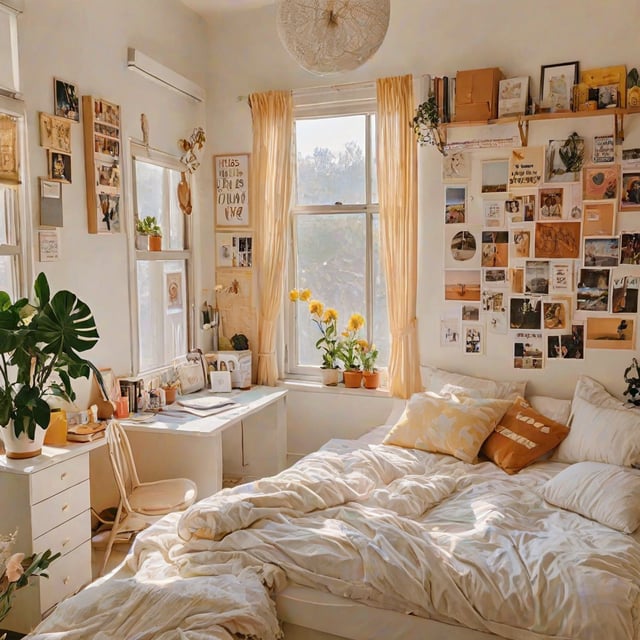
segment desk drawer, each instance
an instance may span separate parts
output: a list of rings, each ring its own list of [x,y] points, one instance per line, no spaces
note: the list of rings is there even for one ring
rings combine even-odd
[[[90,582],[92,578],[91,569],[91,542],[86,542],[69,553],[57,559],[52,563],[47,571],[49,578],[39,578],[40,592],[40,610],[43,614],[54,605],[71,595]]]
[[[49,549],[54,553],[61,552],[63,555],[68,553],[84,542],[89,541],[91,536],[91,520],[90,511],[86,510],[79,515],[47,532],[43,535],[34,540],[33,547],[34,552],[39,553]]]
[[[90,499],[89,480],[85,481],[32,506],[32,534],[33,540],[61,524],[71,519],[90,508]]]
[[[31,480],[31,486],[32,504],[35,504],[71,487],[85,480],[89,480],[89,454],[82,454],[33,474]]]

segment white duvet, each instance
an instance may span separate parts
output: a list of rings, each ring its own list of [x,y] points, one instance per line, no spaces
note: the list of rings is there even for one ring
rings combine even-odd
[[[517,639],[548,638],[625,640],[640,638],[640,544],[632,537],[546,504],[534,490],[565,466],[552,462],[539,463],[511,477],[490,463],[468,465],[451,457],[380,445],[354,445],[334,440],[329,446],[276,476],[223,491],[200,502],[181,515],[168,517],[139,536],[128,561],[134,577],[109,577],[61,604],[30,638],[127,638],[152,639],[249,638],[274,639],[280,636],[271,594],[289,581],[380,606]]]

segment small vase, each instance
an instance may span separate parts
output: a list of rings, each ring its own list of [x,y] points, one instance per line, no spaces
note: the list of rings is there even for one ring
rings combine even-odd
[[[344,386],[348,388],[360,388],[362,383],[363,374],[361,370],[346,370],[343,372]]]
[[[148,247],[149,251],[162,251],[162,236],[156,236],[150,235],[152,236],[148,236]]]
[[[328,386],[336,386],[340,381],[340,377],[341,371],[337,368],[326,368],[322,367],[321,370],[321,374],[322,384]]]
[[[376,389],[379,387],[380,379],[380,374],[377,370],[375,371],[363,371],[363,383],[365,388],[370,389]]]
[[[33,440],[28,437],[27,433],[23,431],[18,437],[16,437],[13,424],[11,420],[6,427],[1,427],[0,430],[7,458],[16,459],[21,459],[34,457],[41,454],[46,430],[36,425],[35,436]]]

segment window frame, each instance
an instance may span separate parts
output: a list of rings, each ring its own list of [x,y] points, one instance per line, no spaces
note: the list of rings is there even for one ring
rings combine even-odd
[[[365,241],[366,245],[365,266],[365,308],[362,313],[367,318],[372,318],[374,302],[373,225],[374,217],[378,216],[379,226],[379,202],[371,202],[372,194],[376,105],[375,99],[327,103],[321,99],[316,107],[304,106],[294,110],[293,125],[295,179],[293,183],[293,193],[289,224],[289,249],[286,281],[288,290],[306,285],[295,281],[298,268],[297,255],[296,218],[301,215],[336,214],[365,214]],[[298,205],[295,192],[297,181],[296,121],[317,119],[365,115],[365,203],[353,204],[311,205]],[[284,298],[285,337],[284,362],[286,376],[292,378],[318,379],[320,375],[320,365],[301,365],[297,363],[299,353],[297,326],[298,315],[306,311],[306,306],[291,304],[287,294]],[[372,342],[373,323],[368,322],[365,328],[367,341]]]
[[[141,144],[133,140],[129,140],[130,150],[128,156],[131,160],[131,208],[132,214],[129,218],[127,228],[129,236],[130,278],[129,284],[131,317],[131,330],[132,342],[131,346],[133,375],[151,375],[172,365],[171,361],[149,370],[141,370],[140,365],[140,340],[138,298],[138,278],[137,261],[163,262],[174,260],[185,260],[185,275],[186,333],[187,349],[192,348],[195,339],[194,308],[195,303],[194,286],[194,270],[195,260],[193,242],[192,217],[183,213],[184,231],[184,249],[167,249],[163,247],[162,251],[138,250],[135,245],[135,225],[138,218],[138,205],[136,175],[136,161],[140,161],[176,171],[180,174],[184,173],[191,189],[191,175],[187,172],[179,157]]]

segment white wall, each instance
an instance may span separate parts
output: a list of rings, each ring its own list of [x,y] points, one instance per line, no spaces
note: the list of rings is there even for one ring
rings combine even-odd
[[[46,151],[38,145],[38,111],[53,113],[53,77],[75,83],[81,95],[93,95],[121,105],[124,193],[129,189],[130,163],[127,157],[129,138],[141,138],[140,113],[146,113],[150,123],[150,146],[178,155],[177,139],[189,137],[194,128],[205,124],[204,107],[127,69],[127,47],[132,46],[204,87],[207,68],[204,21],[177,0],[26,0],[24,13],[19,16],[19,44],[22,87],[28,115],[30,187],[34,229],[38,228],[38,176],[47,176]],[[94,313],[100,336],[99,343],[89,356],[97,366],[110,367],[119,375],[129,375],[131,364],[130,315],[128,285],[127,234],[91,235],[87,232],[82,124],[72,123],[72,185],[62,185],[65,226],[60,230],[62,257],[58,262],[35,263],[35,272],[45,271],[54,290],[67,287],[87,302]],[[195,238],[199,238],[201,207],[194,195]],[[132,203],[128,199],[122,217],[123,223],[132,217]],[[212,275],[206,274],[206,287],[212,287]],[[37,258],[37,236],[34,232],[34,250]]]
[[[250,109],[236,98],[254,91],[296,88],[370,80],[386,76],[413,74],[455,75],[457,70],[499,66],[506,76],[530,75],[533,95],[537,96],[541,66],[578,60],[582,68],[622,64],[639,67],[636,27],[640,18],[640,4],[632,0],[609,0],[605,6],[595,0],[539,0],[534,3],[509,0],[482,2],[478,0],[393,0],[389,32],[380,49],[370,61],[354,72],[321,78],[302,70],[288,55],[277,37],[274,6],[217,15],[209,26],[209,100],[207,114],[208,129],[217,131],[209,152],[251,151]],[[440,180],[441,156],[431,148],[420,150],[420,243],[418,309],[421,363],[497,378],[529,377],[532,391],[569,397],[577,374],[583,372],[602,380],[613,392],[621,393],[624,388],[622,373],[631,356],[630,352],[590,351],[584,361],[551,362],[543,372],[515,373],[511,365],[511,344],[509,339],[490,340],[487,356],[475,357],[439,348],[439,318],[445,308],[441,278],[426,276],[443,270],[443,188]],[[604,127],[611,131],[612,123],[565,121],[552,125],[532,123],[530,144],[543,144],[548,138],[561,137],[575,130],[589,137]],[[640,116],[625,119],[628,138],[635,146],[640,143],[635,137],[640,129]],[[494,132],[498,138],[517,134],[515,126]],[[478,134],[465,129],[455,132],[464,138]]]

